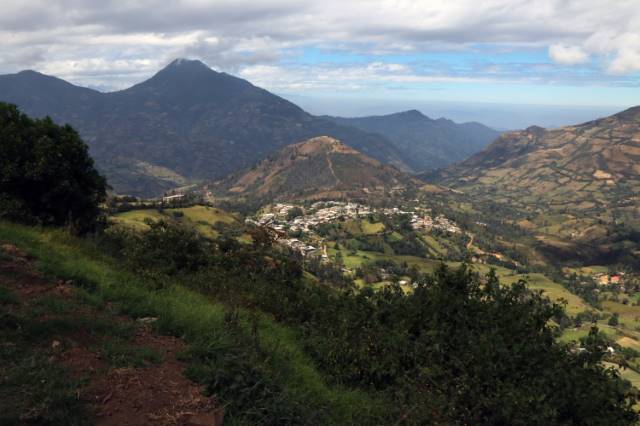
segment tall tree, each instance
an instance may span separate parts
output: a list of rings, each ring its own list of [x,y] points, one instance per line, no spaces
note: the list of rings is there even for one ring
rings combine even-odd
[[[105,199],[107,186],[105,178],[98,173],[88,153],[88,149],[75,130],[69,125],[58,126],[49,118],[33,120],[18,110],[16,106],[0,102],[0,197],[0,217],[27,223],[60,226],[68,226],[76,232],[83,233],[95,228],[100,216],[100,205]]]

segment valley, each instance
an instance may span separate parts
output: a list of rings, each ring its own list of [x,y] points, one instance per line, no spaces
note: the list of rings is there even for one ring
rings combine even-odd
[[[0,76],[0,362],[0,423],[6,424],[259,425],[638,424],[640,407],[640,106],[584,123],[548,129],[537,126],[501,133],[477,122],[457,123],[445,118],[431,119],[417,110],[350,117],[315,115],[243,78],[213,69],[200,60],[175,59],[148,79],[115,91],[98,91],[30,70]],[[381,72],[387,77],[405,69],[404,63],[382,68],[379,64],[366,67],[369,73]]]
[[[536,268],[510,257],[508,251],[502,252],[480,230],[486,230],[488,224],[466,218],[461,225],[442,214],[434,214],[440,207],[427,196],[404,202],[396,207],[384,207],[334,200],[268,204],[242,221],[242,215],[228,213],[218,208],[201,206],[134,210],[112,216],[113,226],[143,227],[146,220],[170,219],[185,222],[212,239],[224,235],[234,238],[244,244],[252,244],[251,228],[264,229],[280,250],[299,256],[305,264],[308,277],[317,283],[351,285],[360,290],[369,288],[375,291],[388,286],[396,286],[408,294],[415,289],[414,281],[419,273],[434,273],[443,264],[454,270],[467,261],[472,270],[484,275],[493,270],[503,284],[508,285],[524,280],[531,290],[539,292],[565,308],[566,316],[556,325],[558,341],[577,345],[588,335],[591,327],[597,325],[615,352],[609,362],[620,363],[640,375],[640,304],[640,279],[635,273],[618,272],[609,266],[565,267],[561,270]],[[515,244],[504,237],[499,246],[506,247]]]

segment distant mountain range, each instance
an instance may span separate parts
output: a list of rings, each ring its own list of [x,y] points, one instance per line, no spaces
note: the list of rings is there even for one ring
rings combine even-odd
[[[144,196],[158,195],[168,189],[194,182],[204,182],[218,179],[250,166],[282,147],[321,135],[329,135],[364,154],[405,171],[419,171],[453,161],[471,152],[459,138],[447,137],[444,131],[430,139],[428,134],[439,129],[456,127],[454,123],[425,119],[442,125],[424,126],[424,139],[403,139],[401,129],[406,127],[408,134],[423,132],[402,119],[390,120],[389,129],[377,128],[369,130],[346,119],[313,116],[292,103],[237,77],[214,71],[199,61],[177,59],[149,79],[122,91],[105,93],[73,85],[63,80],[32,71],[0,76],[0,101],[15,103],[27,114],[38,117],[49,115],[58,123],[68,123],[75,127],[90,147],[90,152],[116,192]],[[438,147],[431,151],[427,146],[437,141]],[[446,141],[455,146],[448,151],[444,148]],[[480,126],[483,141],[488,130]],[[437,160],[431,159],[429,152],[437,152]],[[389,138],[380,133],[398,136]]]
[[[468,159],[441,172],[437,181],[463,191],[478,203],[487,200],[507,205],[523,213],[521,225],[539,232],[541,244],[554,245],[558,251],[597,250],[624,256],[640,256],[640,107],[635,107],[612,116],[577,125],[548,130],[534,126],[522,131],[506,133],[485,149]]]
[[[251,168],[233,175],[215,184],[212,188],[230,195],[247,196],[254,199],[276,200],[326,198],[338,199],[344,197],[364,197],[398,189],[402,190],[409,186],[421,186],[421,182],[392,166],[386,165],[345,145],[338,140],[327,136],[322,136],[310,139],[301,143],[286,146]]]
[[[457,124],[445,118],[432,119],[415,110],[412,110],[388,115],[353,118],[325,117],[338,124],[352,126],[368,132],[378,133],[389,139],[400,152],[403,161],[416,171],[421,171],[440,168],[465,159],[481,150],[498,137],[501,133],[477,122]]]

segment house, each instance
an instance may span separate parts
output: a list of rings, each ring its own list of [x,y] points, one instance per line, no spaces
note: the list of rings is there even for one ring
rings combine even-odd
[[[176,195],[164,196],[163,198],[163,202],[171,202],[176,201],[181,199],[186,195],[182,194],[174,194]]]

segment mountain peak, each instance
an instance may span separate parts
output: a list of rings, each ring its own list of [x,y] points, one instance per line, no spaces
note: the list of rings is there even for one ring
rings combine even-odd
[[[166,66],[165,69],[178,69],[176,68],[185,69],[203,69],[211,70],[206,64],[199,60],[196,59],[178,58],[175,59]]]
[[[398,115],[403,116],[409,118],[429,118],[419,111],[415,109],[411,109],[413,110],[409,110],[398,113]]]
[[[390,166],[383,165],[378,161],[344,144],[337,139],[327,136],[318,136],[293,145],[286,146],[245,172],[230,176],[216,183],[216,190],[229,194],[249,194],[253,197],[262,197],[267,196],[273,199],[320,199],[328,196],[337,197],[363,197],[369,194],[398,186],[411,185],[416,183],[411,177]]]

